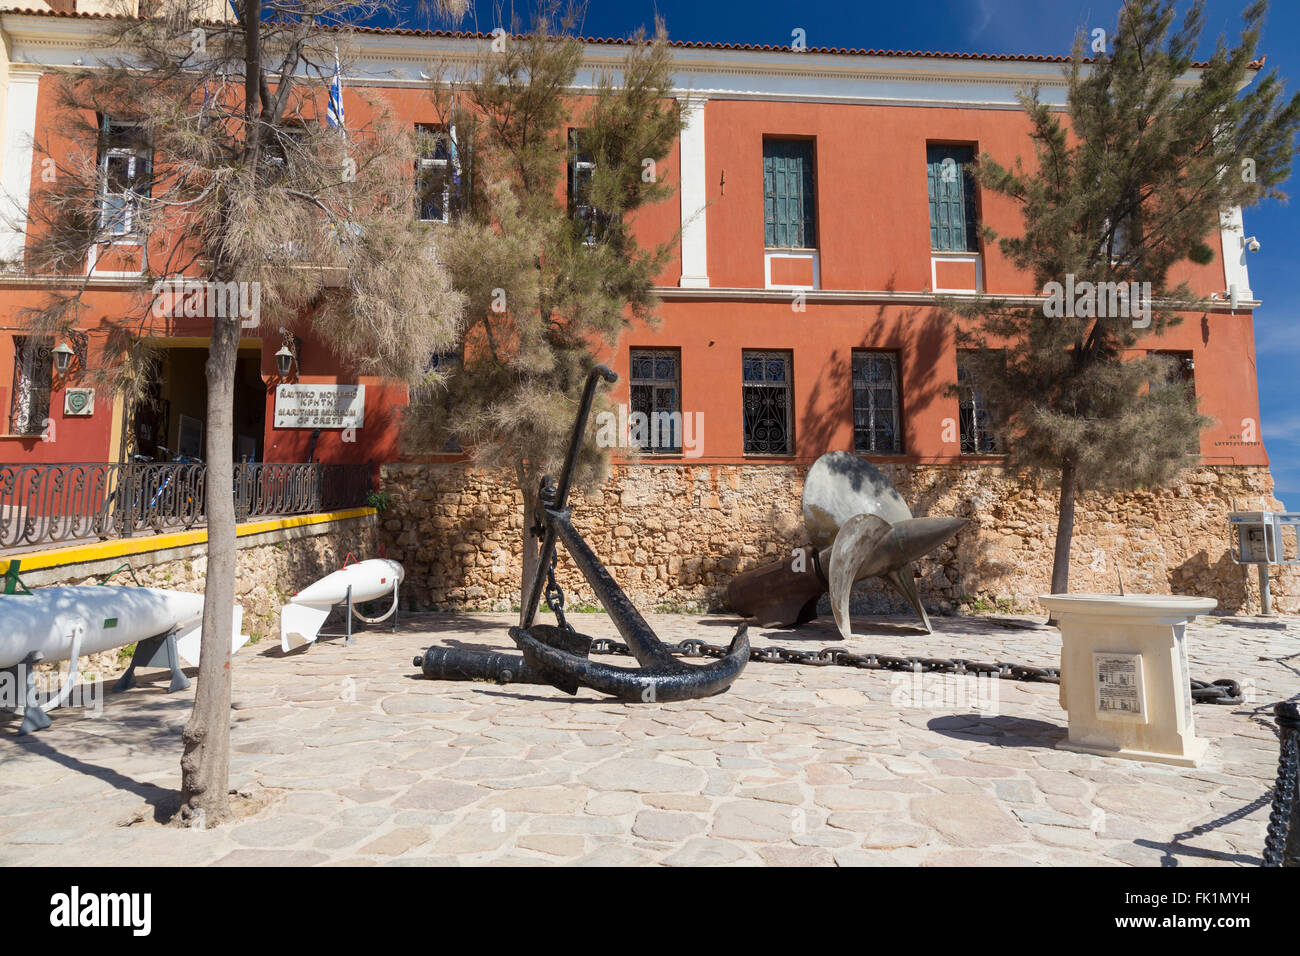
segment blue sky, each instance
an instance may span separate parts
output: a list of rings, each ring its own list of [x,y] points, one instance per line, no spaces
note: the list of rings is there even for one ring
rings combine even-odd
[[[812,0],[688,0],[590,0],[582,31],[587,36],[627,36],[639,26],[651,27],[656,14],[663,16],[672,39],[787,44],[795,28],[806,30],[807,45],[931,51],[1068,54],[1079,27],[1113,26],[1120,3],[1065,0],[928,0],[923,4]],[[1263,248],[1248,261],[1253,292],[1265,304],[1254,313],[1261,411],[1260,433],[1270,456],[1278,494],[1292,509],[1300,509],[1300,323],[1300,292],[1291,258],[1300,254],[1299,206],[1269,201],[1245,212],[1246,234],[1258,236]],[[1300,5],[1296,0],[1273,0],[1261,44],[1269,69],[1276,67],[1290,92],[1300,88]],[[1247,0],[1208,0],[1203,45],[1210,50],[1221,32],[1236,40]],[[502,23],[509,25],[512,9],[526,16],[527,0],[514,4],[477,0],[459,27],[487,31]],[[1283,189],[1297,193],[1300,181],[1295,173]]]

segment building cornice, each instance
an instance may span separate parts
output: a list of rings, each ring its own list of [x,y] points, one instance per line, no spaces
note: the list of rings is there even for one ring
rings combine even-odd
[[[973,302],[982,299],[999,302],[1012,307],[1040,306],[1050,299],[1044,295],[991,295],[982,297],[971,293],[946,293],[942,295],[924,291],[916,292],[881,290],[782,290],[739,288],[685,288],[673,286],[659,286],[654,289],[655,294],[664,301],[745,301],[789,304],[797,294],[801,302],[815,304],[941,306],[945,301]],[[1200,311],[1220,313],[1247,312],[1258,308],[1263,304],[1258,300],[1239,299],[1235,310],[1227,300],[1201,299],[1191,307],[1171,300],[1153,300],[1152,307],[1174,311]]]
[[[854,305],[907,305],[940,306],[946,301],[972,302],[981,297],[968,293],[936,294],[924,291],[858,290],[776,290],[734,287],[683,288],[674,286],[657,286],[653,291],[663,301],[733,301],[791,303],[793,295],[800,294],[804,303]],[[93,290],[122,290],[137,289],[154,281],[158,277],[124,276],[107,276],[75,277],[8,272],[0,272],[0,287],[70,288],[74,284]],[[1227,300],[1203,299],[1190,308],[1168,300],[1155,300],[1152,306],[1177,311],[1202,311],[1219,313],[1248,312],[1260,308],[1262,301],[1254,299],[1239,299],[1235,311]],[[1042,305],[1049,297],[1041,295],[1002,295],[986,297],[1013,307]]]

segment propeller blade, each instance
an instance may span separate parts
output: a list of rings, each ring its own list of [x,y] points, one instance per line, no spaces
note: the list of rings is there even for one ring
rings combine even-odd
[[[832,611],[839,633],[846,639],[852,637],[849,611],[851,591],[856,580],[877,575],[885,571],[889,556],[888,545],[891,527],[888,521],[873,514],[857,514],[845,521],[836,535],[830,551],[828,578]]]

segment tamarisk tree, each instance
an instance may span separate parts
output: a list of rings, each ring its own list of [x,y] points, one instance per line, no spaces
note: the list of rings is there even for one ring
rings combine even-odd
[[[168,333],[157,319],[157,282],[177,275],[195,278],[210,286],[256,290],[262,328],[309,329],[357,373],[418,380],[432,356],[457,337],[463,300],[435,256],[427,229],[414,219],[414,187],[403,136],[388,120],[383,102],[365,102],[351,126],[326,116],[339,47],[347,48],[349,26],[391,9],[387,0],[239,0],[214,7],[199,0],[169,0],[153,15],[137,16],[131,6],[103,24],[92,65],[62,77],[59,112],[49,138],[35,145],[55,171],[32,197],[26,269],[69,277],[28,319],[46,335],[68,334],[84,314],[88,264],[122,252],[124,238],[136,238],[137,307],[116,318],[96,317],[90,372],[127,391],[138,388],[151,361],[144,337]],[[232,416],[238,340],[259,318],[232,309],[206,309],[212,325],[207,359],[206,480],[207,560],[201,661],[194,709],[183,733],[180,819],[211,825],[227,817],[231,688],[230,657],[236,550]],[[113,149],[137,159],[130,171],[101,167],[99,157]],[[104,177],[127,177],[105,192]]]
[[[1186,284],[1170,278],[1180,263],[1208,264],[1215,256],[1205,240],[1218,232],[1228,210],[1283,196],[1278,187],[1288,176],[1300,109],[1300,96],[1286,101],[1275,73],[1253,76],[1265,2],[1253,3],[1244,13],[1245,28],[1234,48],[1221,38],[1204,68],[1192,68],[1202,27],[1202,3],[1193,3],[1179,26],[1171,0],[1128,0],[1108,41],[1098,30],[1077,39],[1068,78],[1065,116],[1040,101],[1038,88],[1021,93],[1036,157],[1030,169],[1018,157],[1010,167],[986,152],[980,156],[972,177],[987,193],[1014,199],[1023,216],[1024,234],[999,238],[987,226],[983,233],[1048,296],[1045,303],[1019,307],[989,297],[947,305],[964,321],[956,334],[973,385],[991,410],[1012,467],[1059,474],[1060,496],[1051,589],[1066,593],[1076,494],[1089,489],[1121,490],[1166,484],[1197,458],[1200,432],[1210,421],[1196,410],[1195,397],[1172,375],[1168,357],[1124,354],[1180,322],[1179,312],[1208,306]],[[1096,56],[1085,64],[1085,48]]]
[[[671,194],[660,166],[679,133],[682,121],[671,91],[669,52],[661,24],[655,39],[636,38],[616,75],[602,74],[588,97],[575,96],[575,79],[582,64],[584,45],[570,34],[571,22],[547,10],[530,33],[511,36],[500,30],[461,73],[436,66],[431,94],[443,119],[442,128],[420,147],[424,154],[449,155],[448,182],[435,180],[426,186],[436,206],[445,200],[451,207],[440,227],[439,254],[467,303],[464,333],[457,359],[434,367],[406,417],[406,442],[411,451],[438,452],[455,440],[480,466],[513,468],[524,502],[523,581],[529,581],[537,565],[539,543],[531,527],[542,475],[556,467],[566,446],[579,391],[599,349],[612,347],[631,321],[653,321],[653,284],[676,239],[648,249],[639,246],[632,232],[637,211]],[[580,459],[580,479],[589,486],[605,475],[605,450],[587,444]]]

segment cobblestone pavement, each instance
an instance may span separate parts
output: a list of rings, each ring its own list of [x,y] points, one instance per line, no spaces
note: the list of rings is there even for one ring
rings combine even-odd
[[[705,701],[623,705],[583,689],[575,699],[547,687],[432,682],[418,677],[411,659],[431,642],[512,648],[505,632],[509,614],[426,614],[405,618],[398,633],[363,632],[351,648],[336,639],[288,656],[267,642],[244,648],[235,661],[232,783],[271,800],[254,816],[208,831],[157,826],[154,816],[175,799],[183,727],[194,692],[166,695],[164,673],[149,671],[139,689],[108,696],[101,719],[59,711],[50,730],[18,738],[16,720],[0,721],[0,864],[519,864],[1022,865],[1258,865],[1278,754],[1270,705],[1300,692],[1300,620],[1201,618],[1189,631],[1193,678],[1232,676],[1250,682],[1254,702],[1234,707],[1196,706],[1197,732],[1211,741],[1207,765],[1191,770],[1055,750],[1066,729],[1054,685],[950,678],[752,662],[728,693]],[[936,634],[927,637],[902,618],[862,618],[848,649],[908,655],[955,656],[1053,666],[1059,662],[1059,633],[986,618],[935,618]],[[726,643],[735,622],[720,616],[651,615],[661,637]],[[797,632],[750,631],[755,645],[827,646],[834,626],[826,619]],[[574,614],[579,629],[593,636],[617,636],[604,615]]]

